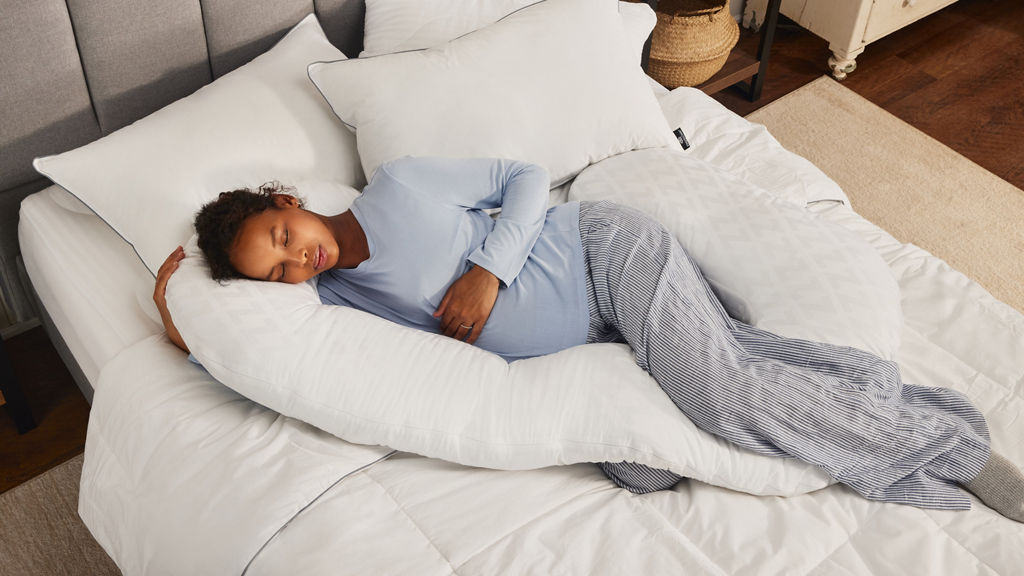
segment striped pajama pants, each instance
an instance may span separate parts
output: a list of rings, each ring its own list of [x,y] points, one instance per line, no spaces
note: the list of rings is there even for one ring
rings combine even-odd
[[[798,458],[821,468],[868,499],[942,509],[969,509],[971,500],[955,484],[969,481],[980,472],[989,456],[989,433],[982,414],[961,394],[950,389],[903,384],[896,364],[858,349],[781,337],[730,318],[680,244],[662,225],[636,210],[607,202],[581,202],[580,231],[587,272],[587,289],[591,320],[587,342],[628,342],[638,365],[651,374],[677,407],[702,429],[757,453]],[[682,478],[670,472],[628,462],[602,463],[600,467],[615,483],[637,494],[670,488]]]

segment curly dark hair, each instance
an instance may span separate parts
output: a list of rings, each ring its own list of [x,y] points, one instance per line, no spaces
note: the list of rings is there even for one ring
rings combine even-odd
[[[244,277],[230,261],[229,253],[245,220],[269,209],[278,209],[272,195],[294,192],[294,188],[282,185],[277,180],[261,185],[258,190],[243,188],[220,193],[217,199],[205,204],[195,216],[194,226],[198,236],[198,245],[205,257],[210,268],[212,278],[219,281]],[[304,205],[300,198],[300,208]]]

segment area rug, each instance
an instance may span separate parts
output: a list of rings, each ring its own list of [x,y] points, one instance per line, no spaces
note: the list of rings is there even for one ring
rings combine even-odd
[[[927,250],[978,282],[997,298],[1024,313],[1024,192],[828,77],[822,77],[749,114],[746,119],[765,125],[784,147],[810,160],[839,184],[848,195],[854,210],[903,242],[909,242]]]
[[[77,514],[77,507],[83,455],[78,456],[0,495],[0,576],[15,576],[36,575],[59,576],[65,575],[102,576],[121,574],[117,567],[91,536]]]

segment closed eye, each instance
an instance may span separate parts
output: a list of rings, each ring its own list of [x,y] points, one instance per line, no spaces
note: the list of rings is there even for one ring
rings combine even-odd
[[[284,235],[284,241],[283,243],[286,248],[288,245],[289,240],[290,236],[290,232],[286,227]]]

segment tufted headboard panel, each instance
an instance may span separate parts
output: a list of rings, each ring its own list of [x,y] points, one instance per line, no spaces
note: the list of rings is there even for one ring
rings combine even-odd
[[[30,164],[34,157],[62,152],[82,145],[118,129],[186,95],[266,51],[306,14],[315,11],[329,39],[348,56],[356,57],[362,48],[364,0],[101,0],[0,0],[0,147],[0,298],[0,326],[31,318],[34,313],[26,288],[19,283],[16,263],[18,207],[24,197],[51,184],[35,172]]]

